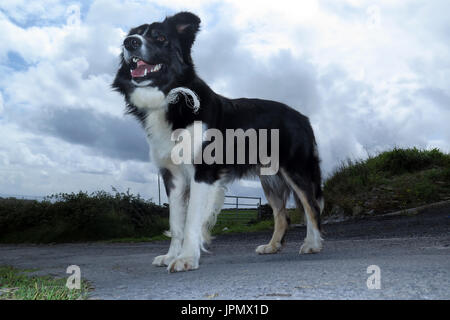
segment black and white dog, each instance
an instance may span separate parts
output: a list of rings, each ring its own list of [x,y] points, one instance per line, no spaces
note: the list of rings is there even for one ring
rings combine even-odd
[[[292,193],[298,206],[303,206],[307,223],[307,235],[299,253],[315,253],[321,251],[320,216],[323,206],[319,160],[314,134],[308,118],[286,105],[272,101],[256,99],[229,99],[217,94],[196,74],[191,56],[191,50],[201,20],[190,12],[181,12],[160,22],[145,24],[131,30],[124,40],[120,66],[112,87],[125,96],[128,112],[136,116],[145,129],[151,149],[151,157],[161,172],[169,199],[171,244],[167,254],[156,257],[152,264],[159,266],[167,266],[170,272],[198,269],[201,251],[210,240],[209,231],[222,207],[224,199],[225,185],[233,180],[248,176],[259,176],[266,197],[273,210],[275,224],[273,236],[269,243],[255,248],[258,254],[276,253],[281,249],[288,226],[286,203]],[[204,130],[213,129],[225,136],[230,129],[256,132],[258,143],[244,138],[245,157],[240,162],[235,153],[236,148],[218,148],[212,153],[213,157],[222,153],[229,161],[177,163],[173,160],[173,150],[180,142],[175,133],[182,129],[193,133],[195,123],[201,123],[202,137],[199,143],[193,142],[191,158],[195,158],[205,150],[207,139],[203,136]],[[260,157],[256,163],[251,161],[249,154],[252,148],[261,149],[263,139],[267,144],[266,148],[278,153],[273,174],[261,174],[261,169],[267,167],[267,158]],[[262,139],[263,130],[276,130],[277,134]]]

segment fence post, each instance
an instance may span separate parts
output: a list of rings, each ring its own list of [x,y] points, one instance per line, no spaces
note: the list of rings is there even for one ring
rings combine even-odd
[[[262,216],[261,207],[261,198],[259,198],[258,214],[258,220],[261,220]]]
[[[236,217],[240,216],[239,215],[239,213],[238,204],[239,206],[238,201],[239,197],[236,197]]]

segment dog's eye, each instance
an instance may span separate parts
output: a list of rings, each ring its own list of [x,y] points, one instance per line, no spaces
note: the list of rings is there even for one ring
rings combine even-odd
[[[163,35],[159,35],[156,39],[157,41],[162,42],[166,41],[166,39]]]

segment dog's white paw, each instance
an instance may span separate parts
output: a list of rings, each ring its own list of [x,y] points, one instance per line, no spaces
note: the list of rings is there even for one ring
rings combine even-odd
[[[270,244],[265,245],[261,245],[257,247],[255,251],[259,254],[272,254],[276,253],[281,250],[282,246],[280,243],[272,244],[268,243]]]
[[[178,257],[172,261],[168,266],[168,271],[171,272],[177,272],[194,270],[199,268],[199,260],[198,258],[190,257]]]
[[[321,251],[322,249],[322,244],[319,242],[305,241],[301,247],[299,253],[302,254],[317,253]]]
[[[162,267],[163,266],[167,266],[176,258],[173,256],[165,255],[162,255],[155,257],[152,263],[153,265]]]

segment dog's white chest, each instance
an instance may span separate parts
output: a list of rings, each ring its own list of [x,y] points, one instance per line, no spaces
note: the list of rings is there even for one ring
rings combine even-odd
[[[171,125],[167,122],[166,115],[166,110],[164,109],[162,110],[155,110],[149,113],[146,119],[145,124],[145,128],[147,136],[148,141],[150,145],[151,153],[152,160],[156,162],[156,165],[161,166],[171,161],[171,152],[175,144],[175,143],[171,138],[172,133],[172,129]]]
[[[163,92],[157,88],[148,86],[150,87],[135,88],[133,92],[130,95],[130,102],[138,108],[148,112],[154,110],[164,109],[167,107],[167,103],[166,98]]]
[[[166,162],[170,161],[170,154],[175,142],[171,140],[172,128],[166,119],[167,103],[166,97],[163,92],[154,87],[149,86],[149,87],[136,88],[130,95],[130,102],[138,108],[147,114],[144,125],[148,141],[150,145],[150,151],[152,160],[155,161],[157,166],[163,166]]]
[[[165,167],[173,163],[171,156],[175,144],[179,143],[177,135],[173,136],[174,132],[171,124],[167,121],[166,116],[168,101],[176,101],[176,94],[181,93],[184,95],[191,95],[192,99],[194,103],[192,107],[194,112],[198,111],[199,103],[199,99],[190,89],[182,88],[177,88],[171,91],[167,98],[161,91],[154,87],[144,87],[142,88],[136,88],[130,95],[130,102],[141,110],[146,113],[146,117],[144,125],[151,151],[150,151],[152,159],[158,167]],[[203,132],[206,130],[206,125],[201,124],[200,130],[199,139],[195,140],[194,126],[193,124],[184,129],[188,134],[189,138],[187,139],[191,144],[192,149],[189,147],[190,157],[193,161],[195,155],[199,152],[201,152],[201,148]]]

